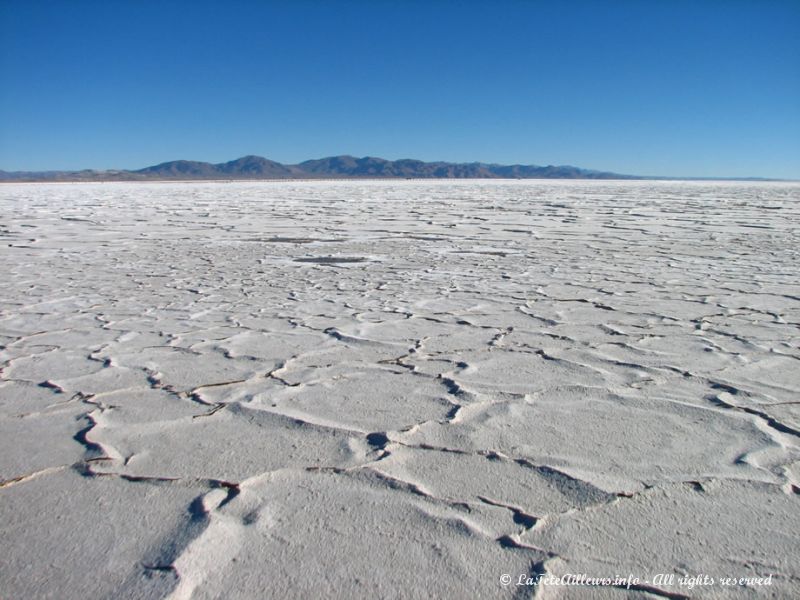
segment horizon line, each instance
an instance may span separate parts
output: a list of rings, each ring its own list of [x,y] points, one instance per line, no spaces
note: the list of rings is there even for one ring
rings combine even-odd
[[[250,158],[268,161],[284,167],[298,167],[306,163],[339,158],[348,158],[360,161],[371,159],[388,163],[394,163],[407,161],[427,165],[437,164],[455,166],[516,167],[546,169],[558,169],[563,168],[576,169],[582,173],[607,175],[602,179],[611,180],[634,179],[638,180],[733,181],[798,182],[800,178],[770,177],[742,175],[703,175],[689,176],[667,175],[644,175],[624,173],[576,166],[571,164],[548,164],[544,165],[519,162],[510,163],[490,162],[477,160],[467,161],[427,160],[412,158],[387,159],[379,156],[371,155],[358,156],[351,154],[337,154],[307,159],[297,162],[281,162],[256,154],[246,154],[230,160],[218,162],[190,159],[176,159],[158,162],[139,168],[104,168],[13,170],[0,169],[0,173],[18,177],[17,182],[23,182],[27,178],[43,177],[48,175],[67,177],[82,174],[93,174],[99,178],[93,181],[120,181],[113,179],[102,179],[103,174],[139,174],[143,171],[175,163],[194,163],[215,166],[225,165]],[[537,179],[537,177],[420,177],[392,175],[344,175],[329,177],[228,177],[224,178],[198,177],[152,179],[148,181],[267,181],[339,179],[361,180],[366,179],[413,179],[424,180],[441,179],[445,180],[462,179],[486,180],[491,179]],[[540,179],[591,179],[591,177],[580,178],[549,176]],[[16,180],[1,178],[2,183],[14,182]]]

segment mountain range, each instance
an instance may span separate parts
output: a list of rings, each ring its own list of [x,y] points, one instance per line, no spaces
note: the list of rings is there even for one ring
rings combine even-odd
[[[258,156],[249,155],[228,162],[216,163],[182,160],[171,161],[136,170],[24,171],[0,171],[0,181],[126,181],[169,180],[222,180],[372,178],[498,178],[521,179],[535,178],[554,179],[636,179],[640,177],[584,169],[571,166],[506,165],[479,163],[426,162],[412,159],[389,160],[373,157],[359,158],[343,155],[305,161],[297,164],[284,164]]]

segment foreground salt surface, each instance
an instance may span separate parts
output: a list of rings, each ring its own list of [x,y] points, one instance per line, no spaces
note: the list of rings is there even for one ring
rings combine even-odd
[[[646,182],[321,182],[317,183],[10,185],[0,187],[3,238],[0,349],[0,598],[309,598],[538,597],[542,598],[791,597],[800,593],[800,509],[799,187],[795,185]],[[541,573],[651,578],[659,573],[719,577],[773,576],[772,586],[727,588],[639,584],[638,589],[501,586],[500,576]]]

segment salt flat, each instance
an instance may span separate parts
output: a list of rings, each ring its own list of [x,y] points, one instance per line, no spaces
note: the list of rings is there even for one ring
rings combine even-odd
[[[3,185],[0,307],[0,598],[586,598],[790,598],[800,596],[800,188],[798,184],[551,181],[314,182]],[[519,576],[640,577],[633,586],[518,586]],[[722,585],[721,577],[771,577],[770,585]],[[679,585],[679,577],[714,577],[714,585]]]

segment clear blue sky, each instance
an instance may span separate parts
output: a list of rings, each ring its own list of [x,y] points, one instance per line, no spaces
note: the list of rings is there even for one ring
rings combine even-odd
[[[82,1],[0,0],[0,169],[136,168],[180,158],[218,162],[253,153],[287,163],[336,154],[436,160],[537,164],[567,164],[626,173],[662,175],[800,177],[800,0],[658,0],[575,2],[317,1]]]

